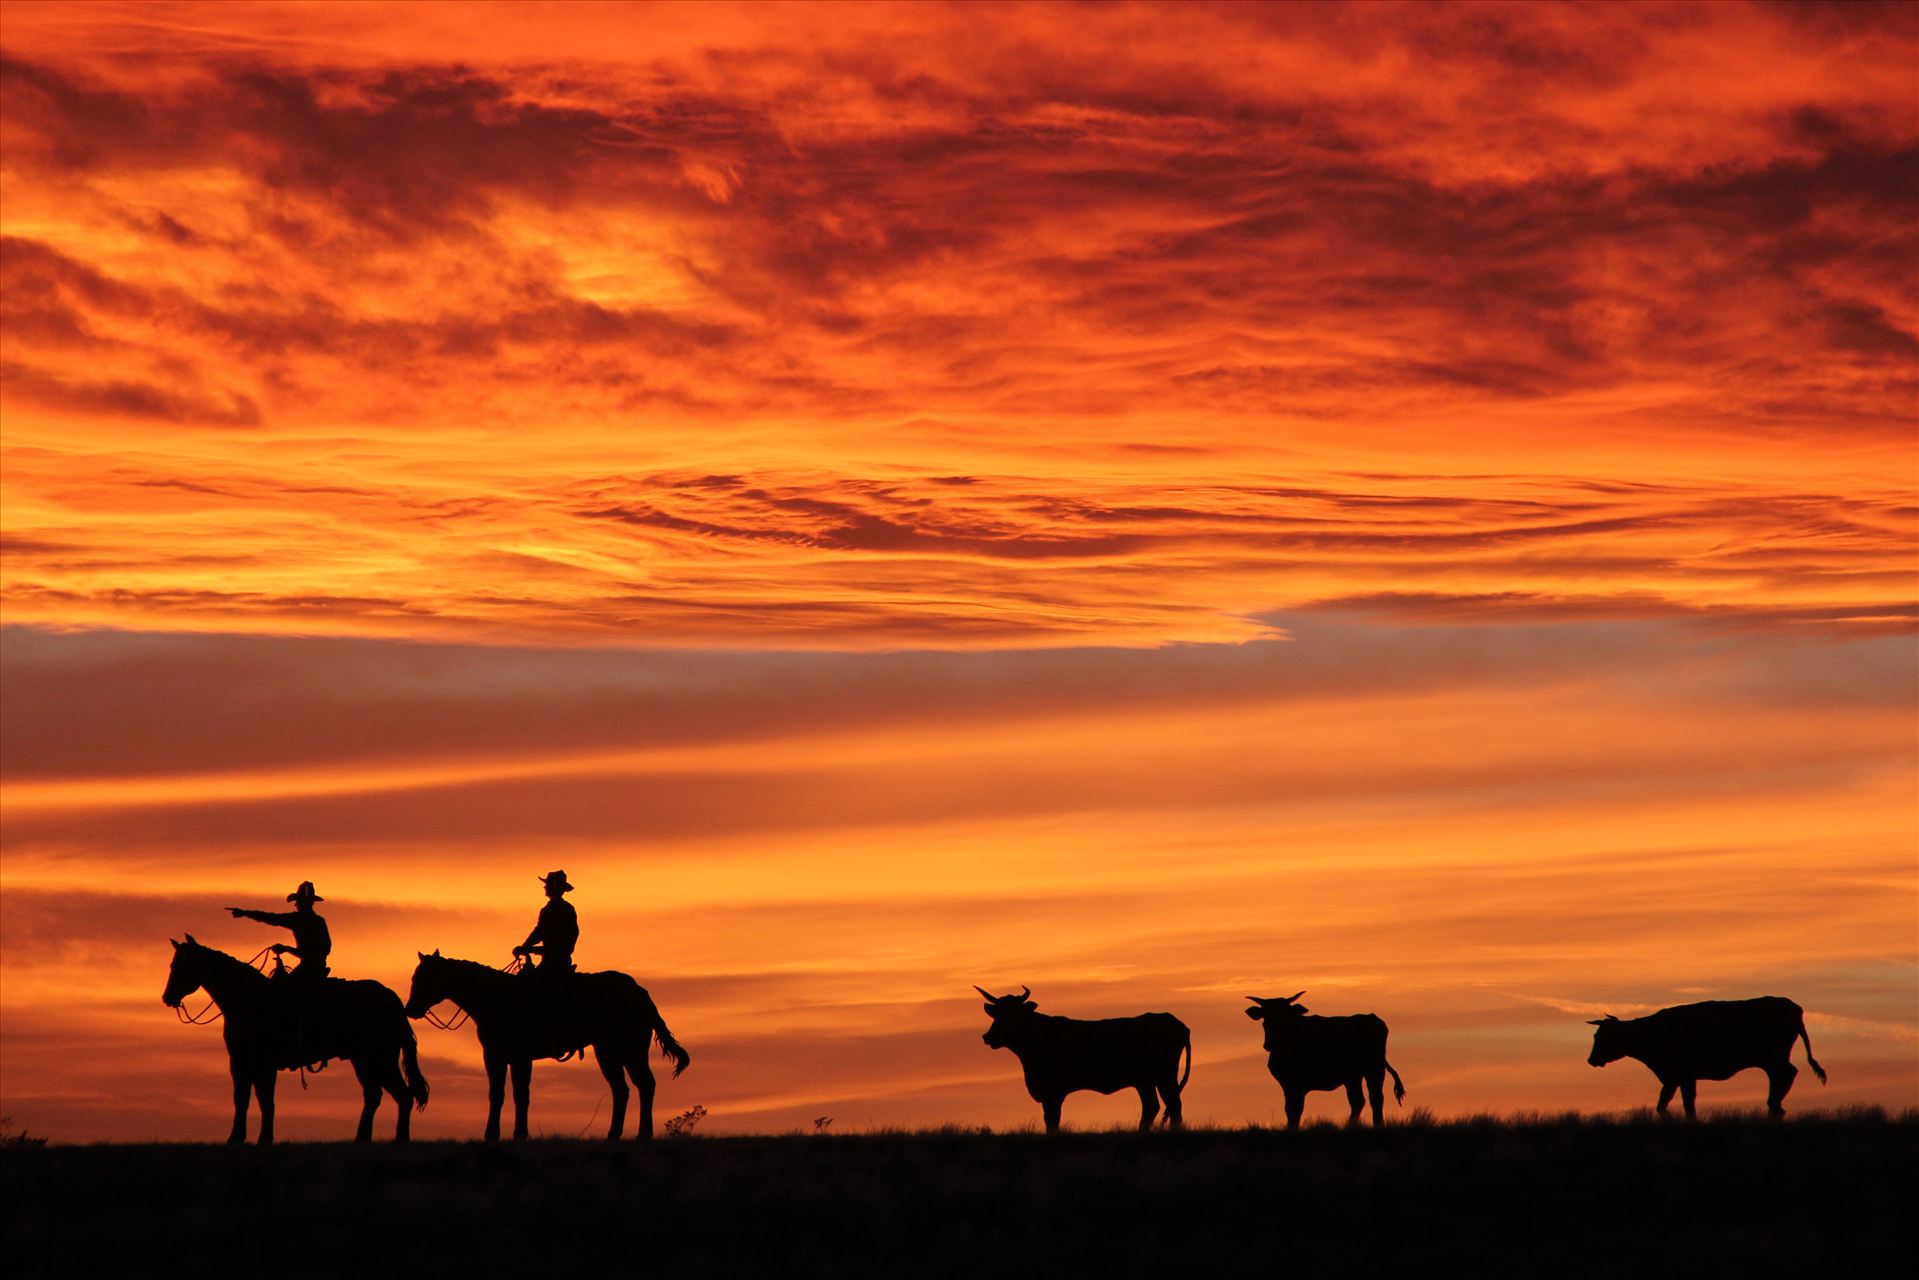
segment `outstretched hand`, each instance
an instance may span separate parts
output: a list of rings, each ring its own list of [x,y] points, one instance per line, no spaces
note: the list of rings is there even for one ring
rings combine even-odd
[[[244,914],[245,909],[236,907],[228,907],[231,916],[238,918]]]

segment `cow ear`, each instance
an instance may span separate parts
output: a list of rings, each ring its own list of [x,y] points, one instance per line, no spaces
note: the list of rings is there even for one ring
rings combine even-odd
[[[1251,1007],[1244,1010],[1245,1015],[1250,1019],[1257,1021],[1263,1020],[1265,1013],[1265,1009],[1258,1007]]]
[[[995,1010],[993,1005],[989,1003],[982,1005],[983,1010],[990,1016],[994,1014]]]
[[[1037,1003],[1027,999],[1021,1006],[1025,1011],[1035,1011],[1037,1008]]]

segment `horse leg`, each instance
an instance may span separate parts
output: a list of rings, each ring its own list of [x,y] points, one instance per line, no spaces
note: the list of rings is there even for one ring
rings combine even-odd
[[[656,1080],[647,1059],[647,1044],[643,1042],[627,1062],[626,1071],[638,1090],[640,1111],[635,1136],[643,1141],[653,1138],[653,1112],[656,1089]]]
[[[373,1122],[381,1097],[381,1090],[374,1063],[361,1059],[352,1059],[351,1064],[362,1089],[363,1107],[356,1132],[355,1141],[363,1143],[371,1142]]]
[[[398,1112],[398,1119],[394,1141],[405,1142],[410,1138],[410,1118],[415,1102],[403,1073],[397,1061],[386,1063],[384,1088],[394,1099]]]
[[[254,1091],[258,1100],[261,1117],[260,1131],[258,1141],[260,1145],[270,1145],[273,1141],[275,1106],[275,1091],[277,1076],[275,1069],[270,1065],[262,1069],[254,1082]]]
[[[593,1049],[596,1062],[611,1092],[612,1098],[612,1112],[608,1140],[618,1140],[623,1133],[630,1091],[623,1075],[620,1057],[617,1051],[607,1046],[596,1044]]]
[[[244,1143],[246,1139],[247,1115],[252,1089],[252,1081],[247,1071],[236,1061],[230,1063],[233,1090],[234,1120],[227,1142],[231,1145]]]
[[[488,1079],[488,1117],[484,1135],[485,1140],[491,1142],[500,1139],[501,1115],[504,1101],[507,1066],[503,1057],[489,1053],[484,1056],[484,1064]]]
[[[528,1115],[530,1108],[530,1079],[532,1063],[530,1058],[522,1058],[511,1062],[512,1085],[515,1114],[513,1138],[517,1141],[528,1138]]]

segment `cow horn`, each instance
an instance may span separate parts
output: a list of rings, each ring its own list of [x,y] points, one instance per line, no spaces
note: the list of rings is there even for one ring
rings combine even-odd
[[[974,988],[977,991],[990,1002],[999,999],[979,986],[975,985]]]
[[[1263,998],[1250,996],[1244,997],[1255,1004],[1263,1004],[1264,1002]]]
[[[1023,1001],[1030,999],[1030,987],[1024,985],[1020,998]]]
[[[1287,998],[1285,1002],[1289,1004],[1297,1001],[1304,994],[1304,990],[1302,990]]]

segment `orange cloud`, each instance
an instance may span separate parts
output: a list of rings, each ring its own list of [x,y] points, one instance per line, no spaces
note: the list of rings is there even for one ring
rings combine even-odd
[[[1911,91],[1919,16],[1882,6],[836,6],[551,6],[14,3],[0,33],[0,506],[6,1110],[63,1138],[218,1132],[218,1051],[158,1009],[159,936],[188,929],[246,955],[267,939],[217,909],[321,880],[347,968],[400,984],[420,946],[495,958],[527,925],[532,873],[566,865],[580,884],[588,961],[639,971],[697,1058],[668,1098],[712,1106],[717,1128],[1030,1120],[1006,1062],[980,1048],[972,984],[1033,983],[1048,1010],[1089,1015],[1173,1006],[1198,1033],[1197,1115],[1238,1123],[1275,1107],[1239,997],[1309,988],[1325,1012],[1378,1008],[1417,1100],[1440,1111],[1642,1104],[1642,1080],[1584,1069],[1578,1012],[1779,990],[1812,1009],[1835,1103],[1913,1101],[1914,617],[1919,119]],[[432,1034],[429,1133],[467,1133],[479,1094],[471,1039]],[[590,1123],[597,1081],[542,1068],[557,1133]],[[143,1055],[164,1089],[81,1072],[105,1044]],[[318,1095],[287,1132],[336,1133]],[[804,1062],[828,1082],[806,1091],[766,1064]]]

